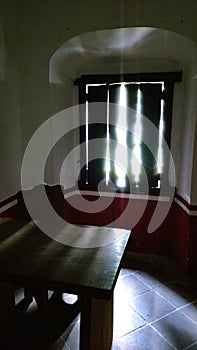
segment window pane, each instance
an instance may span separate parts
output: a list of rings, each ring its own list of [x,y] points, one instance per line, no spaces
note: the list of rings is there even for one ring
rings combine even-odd
[[[147,118],[159,129],[161,109],[161,100],[162,84],[161,83],[157,84],[142,84],[141,89],[143,96],[142,114]],[[159,138],[159,132],[158,134],[158,139],[154,143],[153,154],[150,150],[145,144],[146,143],[142,142],[142,163],[147,175],[150,189],[152,187],[154,188],[158,186],[158,171],[157,160],[152,154],[158,156]],[[143,128],[142,137],[148,131]]]
[[[83,168],[81,172],[81,180],[84,184],[88,184],[93,187],[97,187],[99,182],[105,179],[106,176],[105,171],[105,159],[106,155],[105,151],[101,152],[101,157],[98,159],[96,159],[97,150],[101,151],[103,147],[102,143],[97,149],[91,146],[90,140],[102,138],[105,143],[106,141],[106,134],[107,130],[106,125],[107,110],[106,109],[107,93],[107,89],[106,85],[101,85],[99,86],[88,86],[87,93],[87,97],[88,101],[86,111],[86,128],[84,127],[85,139],[86,145],[86,164]],[[106,103],[97,109],[94,104],[91,104],[91,102],[104,102]],[[97,120],[102,118],[106,123],[93,123]]]

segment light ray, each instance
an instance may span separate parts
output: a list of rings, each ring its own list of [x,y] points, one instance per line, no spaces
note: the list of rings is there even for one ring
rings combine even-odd
[[[160,106],[160,114],[159,131],[159,143],[158,147],[157,164],[157,173],[160,174],[162,173],[163,167],[163,147],[162,143],[164,128],[164,100],[162,97]],[[164,90],[164,83],[162,83],[162,93]]]
[[[138,85],[137,98],[137,105],[136,122],[134,128],[134,146],[132,154],[131,165],[131,169],[133,176],[134,174],[134,179],[136,187],[138,187],[138,185],[140,177],[142,160],[141,157],[141,139],[142,131],[141,112],[142,94],[140,89],[140,85]]]
[[[110,146],[109,144],[110,140],[109,123],[109,89],[108,87],[107,94],[107,115],[106,136],[106,152],[105,167],[106,181],[106,185],[108,185],[110,178],[110,169],[111,171],[110,162]]]
[[[128,161],[128,154],[126,142],[127,132],[126,107],[127,105],[127,95],[126,88],[124,83],[121,83],[119,90],[119,98],[118,103],[119,105],[117,122],[116,133],[118,143],[116,148],[115,157],[115,172],[117,176],[117,186],[121,188],[126,186],[126,172]]]

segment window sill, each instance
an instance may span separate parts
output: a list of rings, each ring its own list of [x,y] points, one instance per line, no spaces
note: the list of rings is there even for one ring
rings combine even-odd
[[[72,197],[70,196],[77,195],[85,196],[104,197],[108,197],[131,199],[149,200],[162,201],[166,202],[170,200],[169,196],[161,196],[160,193],[160,189],[154,189],[148,193],[143,192],[138,189],[138,191],[132,191],[132,192],[116,190],[104,190],[98,191],[98,189],[92,188],[91,187],[86,185],[86,186],[81,187],[73,189],[65,194],[65,198]]]

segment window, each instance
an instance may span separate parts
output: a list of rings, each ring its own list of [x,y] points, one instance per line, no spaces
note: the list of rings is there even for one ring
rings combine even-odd
[[[111,187],[112,182],[116,190],[137,192],[146,192],[148,187],[149,193],[158,193],[160,186],[160,175],[168,166],[168,161],[163,153],[163,148],[162,139],[164,138],[170,148],[173,92],[175,82],[181,81],[181,72],[169,73],[153,73],[118,75],[94,75],[83,76],[74,82],[79,88],[79,103],[87,106],[82,111],[80,116],[84,125],[80,129],[80,142],[86,144],[81,153],[81,170],[79,182],[80,189],[89,189],[96,190],[99,183],[103,183],[106,189]],[[154,152],[152,152],[144,141],[147,130],[145,126],[143,116],[153,123],[158,130],[158,136],[154,141]],[[95,149],[91,145],[91,140],[95,139],[104,140],[101,146],[102,150],[99,157],[94,156]],[[98,112],[95,108],[94,102],[104,102],[101,106],[99,112],[102,117],[102,123],[94,123],[95,116]],[[131,118],[132,110],[134,113]]]

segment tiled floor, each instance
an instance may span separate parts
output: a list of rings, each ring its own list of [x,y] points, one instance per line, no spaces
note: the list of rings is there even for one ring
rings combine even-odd
[[[154,256],[129,253],[122,269],[115,288],[114,309],[114,338],[112,350],[155,350],[188,349],[192,350],[197,349],[197,281],[187,276],[175,266],[174,262],[169,258],[165,258]],[[16,325],[1,337],[0,344],[0,350],[78,350],[79,346],[79,333],[80,315],[65,329],[65,319],[63,323],[46,324],[43,328],[43,321],[39,320],[36,308],[34,301],[28,308],[25,319]],[[76,298],[65,294],[64,297],[67,302],[72,303]],[[20,300],[20,295],[15,299]]]

